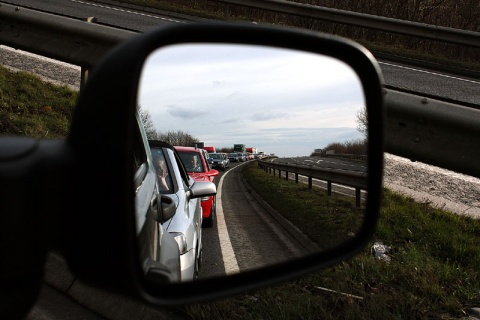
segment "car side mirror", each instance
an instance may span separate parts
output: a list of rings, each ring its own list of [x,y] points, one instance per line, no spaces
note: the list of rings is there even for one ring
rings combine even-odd
[[[209,176],[217,176],[219,175],[219,171],[215,169],[210,169],[210,171],[208,173]]]
[[[160,203],[161,211],[161,222],[164,222],[170,219],[175,215],[176,211],[176,206],[175,204],[170,197],[162,195],[158,195],[161,199]]]
[[[383,80],[376,60],[365,48],[351,41],[333,36],[304,31],[247,24],[188,23],[163,27],[134,37],[116,48],[94,69],[79,99],[72,123],[68,145],[75,157],[75,203],[79,204],[72,216],[74,229],[65,234],[62,249],[74,272],[82,281],[114,290],[133,293],[155,304],[190,303],[237,293],[297,277],[329,266],[351,257],[366,245],[374,233],[379,210],[383,162]],[[328,193],[332,184],[341,184],[355,194],[336,203],[332,210],[343,204],[349,208],[345,214],[352,220],[341,220],[342,229],[334,230],[335,240],[329,244],[317,243],[313,250],[281,260],[189,282],[163,284],[148,279],[139,260],[139,239],[134,231],[142,228],[136,225],[134,199],[135,189],[132,153],[135,147],[131,136],[138,127],[135,117],[139,110],[147,110],[159,131],[196,130],[195,121],[210,130],[213,138],[215,125],[229,125],[231,146],[243,139],[271,156],[261,160],[262,170],[285,177],[306,177],[305,185],[314,180],[325,180],[324,191]],[[315,151],[326,144],[352,137],[363,137],[365,149],[361,162],[357,162],[358,174],[347,168],[354,161],[350,158]],[[249,229],[238,222],[225,221],[228,196],[209,183],[195,182],[190,189],[193,199],[216,194],[216,211],[219,223],[226,223],[229,230]],[[209,127],[199,120],[205,113],[218,115],[218,109],[229,105],[228,119],[210,119]],[[164,218],[171,214],[171,204],[161,199]],[[310,225],[322,232],[331,231],[317,219]],[[357,115],[363,112],[363,133],[357,133]],[[300,156],[318,156],[314,162],[297,162]],[[245,246],[247,237],[238,237],[233,246]],[[239,121],[251,125],[248,132],[240,131],[248,126],[231,126]],[[92,192],[92,186],[107,186],[99,192]],[[230,257],[218,256],[218,263],[222,264]],[[239,168],[248,166],[249,162],[236,162]],[[339,167],[316,166],[333,162]],[[360,207],[354,199],[357,194],[361,194]],[[109,168],[95,171],[95,178],[91,174],[92,168]],[[302,148],[298,154],[288,153],[298,147]],[[211,170],[210,174],[218,176],[218,170]],[[347,221],[353,221],[352,230]],[[198,135],[209,133],[198,131]]]

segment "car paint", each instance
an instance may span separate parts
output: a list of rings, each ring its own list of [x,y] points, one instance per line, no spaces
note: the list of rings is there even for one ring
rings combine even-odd
[[[176,212],[172,218],[165,222],[166,229],[178,242],[186,241],[185,249],[179,242],[180,254],[181,280],[184,281],[195,280],[199,274],[197,268],[200,264],[201,257],[202,253],[202,209],[199,198],[191,198],[188,194],[190,189],[195,183],[194,179],[187,174],[179,156],[174,148],[168,144],[150,140],[150,148],[152,154],[157,154],[164,157],[172,184],[173,190],[165,190],[161,192],[164,197],[168,197],[175,204]]]
[[[215,177],[219,175],[219,172],[215,169],[211,169],[207,159],[208,153],[200,148],[181,146],[174,146],[180,155],[188,173],[195,181],[204,181],[211,182],[215,183]],[[202,198],[201,204],[203,215],[202,214],[203,221],[202,225],[210,227],[212,226],[212,220],[214,219],[216,207],[215,202],[215,196],[210,196]],[[197,154],[201,160],[202,168],[202,172],[196,172],[192,171],[189,165],[185,164],[190,154]]]
[[[138,187],[135,194],[136,220],[136,231],[139,238],[141,260],[144,271],[147,277],[155,278],[155,281],[177,282],[181,280],[181,273],[180,256],[177,244],[173,236],[166,232],[166,227],[163,222],[152,218],[152,212],[160,210],[158,201],[159,193],[158,183],[147,139],[143,130],[140,130],[137,136],[138,140],[137,146],[134,151],[135,163],[139,163],[137,172],[143,172],[139,175]],[[143,125],[137,113],[136,119],[139,126]]]

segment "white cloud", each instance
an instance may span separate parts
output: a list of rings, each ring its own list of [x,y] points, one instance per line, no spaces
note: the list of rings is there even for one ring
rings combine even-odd
[[[356,129],[355,115],[364,104],[361,88],[356,76],[349,67],[333,59],[289,50],[232,45],[175,45],[160,50],[149,59],[142,75],[139,94],[139,106],[149,111],[158,131],[185,131],[210,144],[220,147],[232,146],[237,142],[257,147],[273,148],[268,153],[284,154],[289,156],[309,154],[313,149],[322,147],[335,139],[354,139],[361,136]]]

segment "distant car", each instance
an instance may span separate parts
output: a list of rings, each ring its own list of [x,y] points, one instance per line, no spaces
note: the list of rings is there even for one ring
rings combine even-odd
[[[213,161],[212,162],[212,168],[219,169],[223,171],[224,171],[228,168],[229,168],[230,161],[226,153],[209,153],[209,160]]]
[[[247,161],[247,159],[246,154],[242,153],[237,153],[239,160],[239,161],[243,162]]]
[[[237,153],[230,153],[228,156],[229,161],[232,162],[239,162],[241,161]]]
[[[208,152],[200,148],[180,146],[175,146],[175,148],[178,152],[183,163],[189,175],[196,181],[215,182],[215,177],[219,175],[219,171],[215,169],[212,169],[208,162]],[[202,227],[212,227],[216,213],[216,196],[210,196],[201,198],[201,206],[203,210],[203,218]]]
[[[161,203],[163,210],[171,210],[173,215],[169,220],[165,222],[166,231],[173,236],[178,245],[180,253],[181,281],[187,281],[197,279],[202,257],[202,210],[200,197],[205,196],[210,196],[216,192],[216,186],[210,182],[198,182],[189,176],[177,151],[169,144],[155,140],[149,140],[149,143],[158,181],[159,189],[161,196]]]

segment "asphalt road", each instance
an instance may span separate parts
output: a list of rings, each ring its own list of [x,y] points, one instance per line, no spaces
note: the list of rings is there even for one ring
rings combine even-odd
[[[359,162],[346,161],[344,160],[325,157],[309,157],[305,157],[289,158],[278,158],[273,161],[283,163],[297,164],[302,165],[307,165],[324,168],[338,169],[350,171],[362,172],[366,172],[367,168],[363,163]]]

